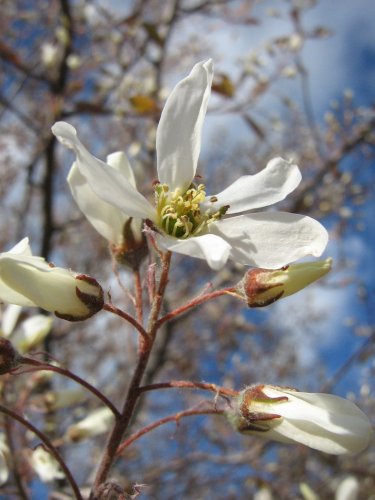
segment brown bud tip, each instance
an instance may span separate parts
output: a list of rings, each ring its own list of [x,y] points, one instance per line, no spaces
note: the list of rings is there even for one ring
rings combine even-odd
[[[4,374],[9,373],[14,369],[19,366],[21,358],[19,354],[14,348],[11,342],[4,338],[0,338],[0,374]]]
[[[132,218],[129,218],[124,225],[123,232],[123,243],[117,246],[113,245],[111,249],[116,261],[134,270],[137,270],[142,262],[148,255],[148,248],[145,236],[143,232],[135,232],[132,226]]]
[[[246,298],[249,307],[253,308],[256,307],[265,307],[275,302],[281,298],[284,293],[284,291],[280,283],[269,283],[263,278],[270,273],[268,270],[260,268],[247,271],[241,283],[243,293]]]

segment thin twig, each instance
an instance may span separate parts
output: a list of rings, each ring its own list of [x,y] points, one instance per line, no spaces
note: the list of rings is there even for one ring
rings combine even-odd
[[[186,312],[190,309],[202,304],[210,300],[221,296],[227,294],[229,294],[234,291],[234,287],[230,287],[212,292],[202,295],[196,297],[186,304],[177,308],[164,316],[158,320],[157,325],[159,327],[164,323],[169,320],[173,319],[177,316],[182,314]]]
[[[117,452],[117,455],[121,454],[128,446],[141,437],[147,433],[162,425],[166,424],[173,421],[177,423],[182,418],[199,415],[222,414],[223,412],[222,410],[214,409],[206,409],[202,410],[194,409],[186,410],[180,412],[163,418],[146,426],[133,434],[120,445]]]
[[[103,305],[103,309],[107,311],[117,315],[131,324],[141,335],[143,337],[147,339],[148,337],[147,333],[141,324],[133,317],[127,313],[112,304],[107,303]]]
[[[116,418],[120,417],[120,413],[109,399],[99,390],[66,368],[39,361],[35,359],[27,357],[22,357],[20,363],[33,366],[33,371],[40,370],[50,371],[58,373],[64,376],[73,380],[79,384],[84,387],[92,393],[99,399],[112,411]]]
[[[236,396],[240,393],[236,390],[222,387],[212,383],[197,382],[172,380],[172,381],[153,384],[142,386],[138,389],[140,393],[154,390],[172,388],[185,388],[205,390],[210,391],[225,397],[228,396]]]
[[[23,417],[12,410],[0,404],[0,412],[1,412],[17,421],[22,425],[35,434],[43,443],[59,464],[63,471],[74,492],[75,495],[78,500],[84,500],[81,494],[78,486],[75,480],[66,464],[48,437],[27,420]]]

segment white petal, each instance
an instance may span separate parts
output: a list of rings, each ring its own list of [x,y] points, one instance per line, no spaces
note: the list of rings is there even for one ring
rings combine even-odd
[[[179,82],[170,95],[162,112],[156,135],[157,165],[159,179],[161,183],[168,184],[171,190],[180,189],[185,192],[195,176],[201,144],[201,133],[210,93],[213,75],[213,66],[212,59],[195,65],[188,77]]]
[[[52,481],[56,479],[61,479],[65,477],[65,475],[61,469],[59,464],[52,455],[41,446],[39,446],[32,452],[30,460],[31,465],[40,478],[44,482],[48,482]]]
[[[231,247],[230,258],[239,263],[269,269],[277,269],[307,255],[320,256],[324,250],[328,241],[328,234],[324,227],[318,222],[310,217],[282,212],[261,212],[225,218],[209,225],[209,233],[218,235],[227,241]]]
[[[359,481],[353,476],[348,476],[341,481],[337,488],[335,492],[335,500],[357,500],[359,492],[360,486]]]
[[[29,243],[29,238],[25,237],[12,248],[9,251],[9,253],[21,255],[32,255],[31,249]]]
[[[75,161],[72,166],[67,179],[72,195],[80,209],[95,229],[100,234],[110,242],[116,244],[121,244],[123,237],[123,228],[125,223],[129,217],[124,214],[122,210],[104,201],[96,195],[87,182],[85,177],[81,173]]]
[[[273,158],[263,170],[254,175],[250,175],[242,176],[220,193],[214,196],[218,199],[214,206],[220,207],[229,205],[230,207],[226,214],[238,213],[271,205],[282,200],[299,185],[302,177],[298,166],[287,161],[281,158]],[[205,201],[205,206],[212,206],[213,204],[209,202],[210,196]]]
[[[270,431],[276,440],[278,433],[284,442],[286,439],[301,443],[318,450],[333,454],[348,454],[358,453],[368,446],[372,434],[370,422],[365,414],[351,401],[329,394],[322,394],[304,393],[286,390],[281,390],[265,387],[264,392],[271,397],[287,396],[289,401],[272,405],[272,410],[285,418]]]
[[[22,307],[14,304],[9,304],[3,313],[1,319],[1,334],[5,337],[9,337],[13,331],[21,313]]]
[[[171,251],[183,254],[192,257],[203,259],[205,259],[210,267],[215,270],[218,270],[224,266],[228,258],[230,250],[229,244],[221,238],[214,235],[207,234],[200,236],[192,237],[185,239],[179,239],[168,236],[159,236],[158,241],[159,245]]]
[[[60,142],[67,147],[75,152],[76,156],[77,165],[82,175],[85,177],[91,188],[101,199],[123,211],[126,215],[138,218],[146,218],[154,220],[155,215],[155,211],[149,203],[131,184],[125,176],[113,168],[108,168],[108,165],[95,157],[83,146],[78,137],[75,128],[69,124],[64,122],[56,122],[52,128],[52,131]]]
[[[21,326],[12,337],[12,341],[17,350],[22,354],[33,348],[42,342],[46,337],[50,333],[53,321],[53,317],[40,314],[29,317],[23,322]]]
[[[130,183],[136,189],[136,182],[134,174],[130,164],[127,157],[123,151],[117,151],[107,156],[107,164],[114,168],[121,173],[121,175],[125,177]]]

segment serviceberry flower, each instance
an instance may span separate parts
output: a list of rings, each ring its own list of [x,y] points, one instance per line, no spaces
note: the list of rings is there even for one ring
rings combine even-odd
[[[214,269],[221,269],[229,258],[241,264],[271,269],[276,269],[307,255],[320,256],[325,249],[328,239],[327,233],[321,224],[309,217],[290,213],[267,211],[254,213],[255,209],[266,207],[282,200],[297,187],[301,180],[301,173],[296,165],[281,158],[272,159],[262,171],[254,175],[242,176],[223,191],[211,196],[207,195],[205,185],[195,181],[197,166],[201,145],[201,134],[213,78],[213,62],[209,60],[195,65],[190,74],[177,84],[165,104],[157,130],[156,139],[158,182],[155,186],[155,202],[154,206],[140,193],[124,174],[93,156],[81,143],[73,126],[64,122],[58,122],[52,127],[52,131],[61,143],[75,152],[77,169],[100,199],[122,211],[126,216],[148,221],[155,231],[158,244],[164,249],[203,259]]]
[[[67,269],[53,266],[40,257],[32,256],[27,237],[25,238],[9,251],[0,254],[0,301],[27,307],[38,307],[54,313],[58,317],[71,321],[85,320],[101,310],[104,304],[103,291],[98,282],[93,278],[86,275],[75,273]]]
[[[373,435],[369,419],[353,402],[334,395],[319,393],[309,393],[299,392],[293,389],[268,385],[256,385],[247,388],[240,393],[237,399],[235,408],[229,411],[227,416],[236,429],[242,433],[255,435],[284,443],[299,443],[324,452],[337,455],[358,453],[367,447]]]
[[[331,270],[332,262],[332,258],[328,258],[322,261],[306,262],[285,266],[281,269],[273,270],[257,268],[248,270],[243,278],[237,285],[232,294],[241,298],[246,301],[249,307],[265,307],[275,302],[280,299],[294,294],[316,281],[325,275]]]

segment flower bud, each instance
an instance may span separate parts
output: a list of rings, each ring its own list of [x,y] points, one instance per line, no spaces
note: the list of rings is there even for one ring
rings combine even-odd
[[[285,443],[300,443],[315,449],[332,454],[353,454],[358,453],[367,447],[372,437],[372,429],[368,418],[354,403],[339,397],[327,394],[317,393],[304,393],[288,388],[266,385],[255,385],[246,389],[238,395],[236,408],[230,411],[227,415],[233,426],[240,432],[247,434],[252,434]]]
[[[238,284],[234,293],[247,301],[249,307],[262,307],[267,306],[282,298],[289,296],[301,290],[322,277],[331,270],[332,263],[332,259],[329,258],[323,261],[308,262],[286,266],[280,269],[272,270],[258,268],[250,269]]]
[[[148,248],[146,239],[144,234],[141,230],[142,221],[131,218],[126,220],[123,226],[123,239],[119,245],[111,244],[111,250],[117,262],[127,266],[134,270],[137,270],[144,259],[148,254]]]
[[[10,372],[17,367],[18,367],[22,359],[18,352],[15,350],[12,344],[9,340],[0,337],[0,375],[5,374]]]
[[[32,256],[26,252],[17,252],[11,251],[0,255],[0,300],[10,303],[25,306],[38,307],[54,313],[58,317],[71,321],[78,321],[87,319],[97,312],[102,309],[104,303],[103,296],[103,290],[97,281],[89,276],[75,273],[69,270],[53,266],[47,263],[43,258]]]

